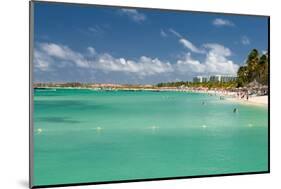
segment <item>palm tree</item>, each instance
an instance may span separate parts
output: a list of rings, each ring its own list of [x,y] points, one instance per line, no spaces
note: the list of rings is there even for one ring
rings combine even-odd
[[[259,60],[258,67],[259,72],[258,81],[263,84],[266,85],[268,84],[268,58],[266,54],[263,54],[260,58]]]
[[[248,83],[249,74],[248,67],[246,66],[242,66],[238,69],[237,76],[238,76],[237,83],[238,83],[238,87],[241,87]]]
[[[258,75],[258,66],[259,58],[259,54],[257,49],[254,49],[249,53],[248,58],[246,64],[247,62],[248,72],[248,82],[250,82],[254,80]]]

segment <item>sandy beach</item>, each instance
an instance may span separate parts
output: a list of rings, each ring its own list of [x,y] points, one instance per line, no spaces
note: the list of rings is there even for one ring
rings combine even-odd
[[[244,99],[232,98],[226,98],[229,100],[240,102],[244,104],[254,105],[267,106],[268,104],[268,96],[266,95],[264,96],[249,96],[249,99],[248,100]]]

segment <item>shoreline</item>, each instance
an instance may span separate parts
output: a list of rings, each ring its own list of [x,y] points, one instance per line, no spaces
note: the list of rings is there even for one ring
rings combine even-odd
[[[268,95],[260,96],[249,96],[248,100],[244,99],[240,99],[236,97],[236,92],[227,91],[215,90],[208,90],[192,89],[188,89],[168,88],[118,88],[99,88],[79,87],[42,87],[38,88],[33,88],[39,90],[61,89],[77,89],[77,90],[81,89],[85,89],[97,91],[103,91],[101,90],[108,91],[141,91],[162,92],[189,92],[207,94],[212,95],[216,95],[219,97],[225,97],[225,100],[236,102],[247,105],[249,105],[268,106]]]

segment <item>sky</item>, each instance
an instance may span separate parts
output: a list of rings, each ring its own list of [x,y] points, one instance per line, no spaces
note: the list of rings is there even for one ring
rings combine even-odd
[[[183,81],[190,81],[195,76],[207,76],[216,74],[229,75],[236,75],[238,68],[244,64],[249,52],[255,48],[261,53],[265,53],[268,48],[268,28],[267,17],[234,15],[180,11],[173,11],[150,9],[122,8],[99,6],[87,6],[83,5],[35,2],[34,11],[34,30],[33,69],[34,82],[80,82],[103,83],[136,84],[154,84],[162,82]]]

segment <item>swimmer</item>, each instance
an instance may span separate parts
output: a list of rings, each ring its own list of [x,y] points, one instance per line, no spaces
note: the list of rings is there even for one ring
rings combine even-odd
[[[237,107],[236,109],[235,107],[233,110],[233,113],[237,113],[238,111]]]

